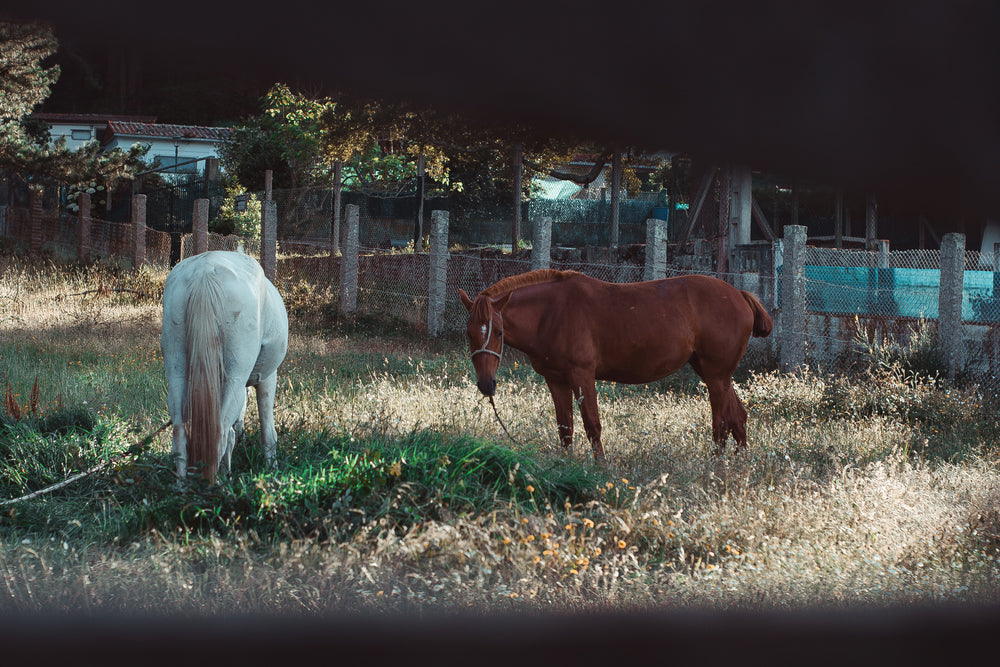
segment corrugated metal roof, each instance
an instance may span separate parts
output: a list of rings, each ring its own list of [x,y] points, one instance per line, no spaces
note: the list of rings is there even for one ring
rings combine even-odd
[[[538,178],[534,181],[540,188],[539,197],[546,199],[568,199],[581,190],[582,186],[576,184],[570,181],[558,179],[550,177]]]

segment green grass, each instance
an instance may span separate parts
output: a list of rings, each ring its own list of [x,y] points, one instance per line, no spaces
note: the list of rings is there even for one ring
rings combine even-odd
[[[467,345],[459,333],[430,341],[403,323],[360,318],[324,320],[323,309],[306,310],[294,324],[289,353],[279,373],[277,466],[264,465],[253,400],[230,477],[211,487],[176,488],[168,430],[137,453],[135,443],[167,419],[156,301],[115,291],[70,297],[103,284],[128,285],[129,276],[118,269],[33,264],[7,257],[0,260],[0,368],[22,413],[19,419],[0,409],[0,500],[34,492],[112,458],[119,463],[62,489],[0,509],[0,610],[161,610],[206,613],[457,608],[616,609],[667,605],[730,608],[994,600],[1000,554],[1000,422],[974,387],[945,382],[923,361],[909,364],[900,349],[839,373],[788,375],[768,368],[742,368],[736,387],[750,412],[748,451],[713,458],[705,388],[689,370],[647,386],[598,385],[607,467],[594,466],[577,416],[577,441],[569,454],[558,445],[549,390],[519,352],[506,355],[495,402],[515,441],[509,441],[475,388]],[[300,286],[295,308],[307,309],[310,291]],[[154,294],[166,274],[146,275]],[[30,405],[37,377],[38,403]]]

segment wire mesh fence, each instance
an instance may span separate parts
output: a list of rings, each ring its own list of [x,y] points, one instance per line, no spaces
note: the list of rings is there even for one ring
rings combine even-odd
[[[421,220],[417,198],[365,198],[355,193],[342,193],[338,216],[335,191],[319,188],[272,191],[278,214],[276,282],[284,292],[329,314],[340,310],[344,208],[352,202],[359,208],[356,312],[429,333],[431,263],[426,244],[431,212],[448,203],[445,199],[425,201]],[[806,246],[804,266],[805,322],[797,333],[805,339],[806,359],[820,365],[851,355],[872,331],[901,340],[935,333],[941,292],[941,252],[937,250],[856,250]],[[531,241],[536,219],[526,219],[521,226],[523,243],[511,250],[511,221],[500,207],[464,210],[450,221],[442,331],[460,332],[467,316],[457,296],[460,288],[473,295],[500,280],[533,268]],[[607,229],[607,220],[553,220],[548,266],[573,270],[613,283],[643,281],[645,273],[645,222],[622,223],[621,245],[615,249],[590,241],[604,238],[591,229]],[[782,267],[780,243],[741,248],[743,257],[729,273],[717,273],[718,239],[693,237],[677,241],[677,229],[666,246],[666,277],[708,272],[759,295],[780,328]],[[994,253],[965,251],[961,301],[961,321],[988,331],[967,343],[972,350],[1000,321],[1000,274]],[[133,225],[90,218],[87,246],[91,259],[131,256]],[[73,215],[46,213],[40,223],[42,244],[70,258],[80,250],[79,220]],[[34,232],[27,209],[6,209],[0,233],[25,245]],[[207,249],[239,250],[260,258],[262,248],[257,237],[210,233]],[[145,261],[169,265],[171,237],[147,222]],[[774,337],[751,341],[744,365],[773,366],[781,343]],[[224,212],[237,209],[220,205],[212,209],[210,225],[225,230]],[[194,253],[191,234],[180,236],[182,258]],[[994,368],[997,354],[986,352],[985,367]],[[653,202],[644,202],[634,210],[650,212]],[[527,202],[523,212],[547,210]],[[709,229],[702,218],[692,234]],[[263,199],[266,193],[249,193]]]
[[[862,315],[879,318],[938,319],[941,255],[939,250],[880,251],[844,250],[807,246],[805,264],[807,307],[808,312],[848,315]],[[966,250],[964,259],[962,321],[987,323],[1000,321],[1000,313],[995,296],[1000,296],[1000,281],[994,267],[994,254]]]

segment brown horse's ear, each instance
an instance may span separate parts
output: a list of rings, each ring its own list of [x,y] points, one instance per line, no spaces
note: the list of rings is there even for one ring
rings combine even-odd
[[[473,301],[463,289],[459,288],[458,290],[460,299],[463,305],[467,311],[471,312]]]
[[[498,311],[502,310],[507,303],[512,293],[513,292],[508,292],[501,297],[497,299],[492,301],[493,308]]]

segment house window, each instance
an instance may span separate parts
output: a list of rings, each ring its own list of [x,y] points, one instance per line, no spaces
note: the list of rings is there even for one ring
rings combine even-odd
[[[197,167],[198,163],[190,160],[193,158],[181,156],[176,158],[172,155],[158,155],[154,157],[158,162],[163,173],[180,173],[184,174],[197,173]]]
[[[71,139],[79,141],[89,141],[91,138],[91,129],[71,129]]]

